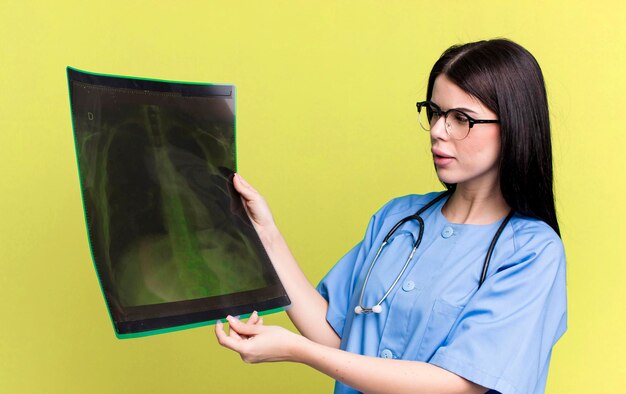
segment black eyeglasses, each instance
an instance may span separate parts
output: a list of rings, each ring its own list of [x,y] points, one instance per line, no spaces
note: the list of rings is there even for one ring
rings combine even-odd
[[[433,103],[428,101],[416,103],[419,125],[426,131],[430,131],[432,126],[438,122],[440,118],[444,118],[445,129],[448,135],[454,139],[461,140],[467,137],[471,129],[475,124],[490,123],[499,123],[499,120],[491,120],[475,119],[463,112],[457,109],[451,109],[447,111],[443,111]]]

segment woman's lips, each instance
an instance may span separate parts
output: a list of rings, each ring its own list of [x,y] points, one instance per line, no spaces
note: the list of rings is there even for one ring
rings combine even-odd
[[[450,163],[454,160],[454,157],[453,157],[442,152],[434,149],[432,149],[432,151],[434,162],[436,166],[444,166]]]

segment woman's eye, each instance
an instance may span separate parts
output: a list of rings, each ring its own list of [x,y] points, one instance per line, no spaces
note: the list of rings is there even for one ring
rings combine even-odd
[[[453,117],[454,120],[459,123],[465,123],[469,122],[469,121],[468,117],[463,114],[459,112],[454,112]]]

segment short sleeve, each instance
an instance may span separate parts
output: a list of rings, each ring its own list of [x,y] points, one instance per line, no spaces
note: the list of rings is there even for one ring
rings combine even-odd
[[[326,317],[327,320],[339,337],[342,337],[345,323],[345,319],[352,291],[351,280],[353,273],[353,269],[357,263],[362,252],[362,241],[355,245],[345,256],[341,258],[326,276],[322,280],[317,287],[317,291],[328,301],[328,309]]]
[[[517,394],[541,392],[546,378],[552,347],[566,330],[566,297],[565,256],[560,238],[552,233],[553,237],[531,236],[523,247],[514,252],[512,258],[486,280],[464,307],[443,344],[428,361],[478,384],[504,394],[513,393]]]
[[[342,257],[320,282],[317,287],[317,291],[328,301],[328,309],[326,318],[328,322],[333,328],[339,337],[343,337],[344,326],[354,288],[359,275],[372,246],[374,239],[377,235],[390,205],[394,204],[393,200],[384,206],[375,214],[371,218],[369,222],[363,239],[349,251],[346,255]]]

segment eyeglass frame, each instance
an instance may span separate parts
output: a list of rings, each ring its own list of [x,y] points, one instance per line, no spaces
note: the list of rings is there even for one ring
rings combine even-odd
[[[416,106],[418,114],[418,121],[421,127],[426,131],[430,131],[431,127],[427,129],[423,126],[420,118],[421,108],[425,107],[427,111],[433,108],[437,108],[439,111],[433,111],[433,115],[436,114],[444,118],[444,125],[446,132],[449,136],[458,140],[462,140],[466,138],[475,124],[488,124],[501,123],[498,119],[493,120],[477,119],[473,118],[462,111],[458,109],[452,108],[447,111],[443,111],[435,104],[429,101],[424,101],[420,102],[416,102]],[[449,113],[454,111],[460,113],[467,118],[469,125],[467,134],[462,138],[456,138],[451,135],[447,125],[447,117]],[[428,116],[428,112],[426,115]]]

